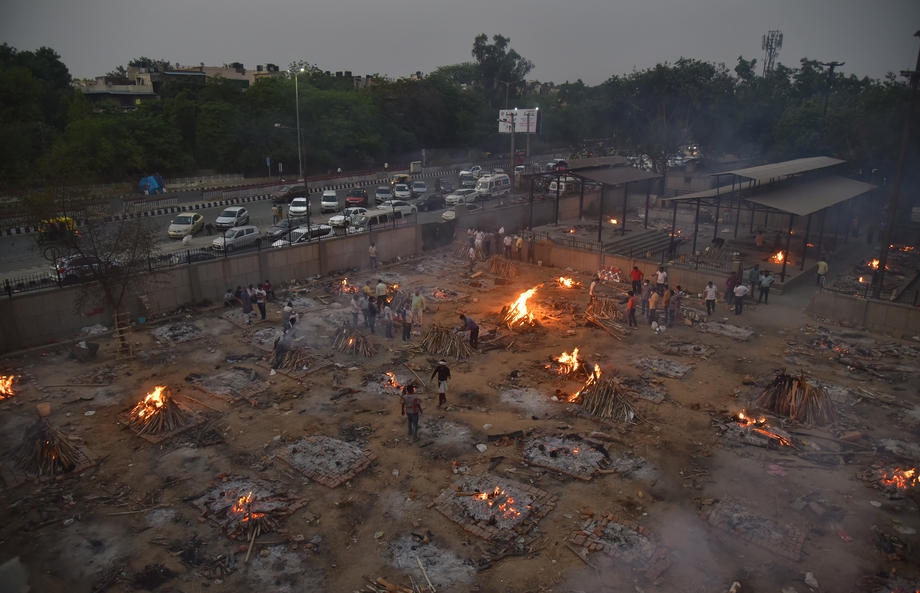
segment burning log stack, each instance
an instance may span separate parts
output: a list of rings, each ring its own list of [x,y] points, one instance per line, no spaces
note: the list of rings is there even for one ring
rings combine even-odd
[[[611,419],[626,423],[634,422],[637,416],[630,402],[630,392],[628,386],[618,377],[607,378],[601,379],[601,373],[599,367],[595,364],[595,370],[589,378],[584,387],[570,398],[569,402],[579,404],[589,415],[606,419]]]
[[[361,355],[368,358],[373,357],[376,353],[376,348],[368,339],[358,331],[352,328],[344,327],[336,333],[333,342],[333,348],[340,352],[355,355]]]
[[[826,425],[835,421],[835,414],[832,403],[826,391],[820,387],[810,385],[804,372],[797,376],[789,375],[783,371],[777,374],[776,378],[770,383],[756,400],[756,405],[762,408],[809,425]]]
[[[454,332],[452,328],[441,326],[433,323],[425,332],[416,350],[438,356],[459,359],[469,358],[475,351],[463,333]]]
[[[47,419],[41,419],[27,430],[24,441],[19,448],[15,457],[19,466],[26,472],[40,476],[55,475],[71,472],[88,459],[80,448],[70,442],[66,436],[51,426]]]
[[[127,425],[139,435],[160,435],[177,431],[187,426],[190,420],[189,416],[175,401],[170,390],[167,386],[157,386],[150,393],[129,412]]]
[[[0,375],[0,401],[10,398],[14,395],[13,383],[16,378],[16,375]]]

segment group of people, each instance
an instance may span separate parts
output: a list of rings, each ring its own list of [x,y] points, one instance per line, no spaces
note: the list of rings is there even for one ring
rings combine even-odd
[[[628,291],[627,310],[627,319],[629,327],[637,327],[636,316],[637,305],[641,310],[641,314],[653,328],[674,326],[680,316],[681,303],[686,294],[681,284],[672,289],[667,281],[667,273],[662,267],[656,275],[656,283],[653,287],[649,280],[642,280],[640,292],[636,293],[635,289]]]
[[[487,258],[493,255],[501,255],[507,259],[522,261],[526,250],[528,263],[535,263],[534,248],[535,237],[532,233],[528,241],[529,245],[525,248],[525,241],[523,235],[506,233],[504,227],[500,227],[495,233],[489,232],[476,228],[467,229],[469,244],[467,251],[467,257],[470,267],[470,273],[472,273],[476,262]]]
[[[396,323],[402,326],[402,342],[409,342],[414,325],[422,325],[427,304],[425,298],[418,289],[409,298],[405,300],[394,310],[393,298],[389,297],[389,286],[380,278],[372,289],[369,281],[357,292],[353,294],[350,306],[353,328],[359,327],[359,316],[361,316],[363,326],[369,330],[372,334],[376,334],[376,325],[378,316],[382,319],[384,326],[384,336],[389,339],[393,339],[393,328]]]
[[[256,308],[262,321],[266,320],[267,312],[266,308],[267,302],[275,299],[274,288],[268,279],[263,284],[250,284],[247,286],[238,285],[235,290],[228,287],[224,295],[224,307],[241,306],[244,314],[247,318],[247,323],[251,323],[251,318]]]
[[[419,421],[422,412],[422,399],[417,393],[417,387],[413,382],[402,388],[401,405],[401,415],[406,416],[408,424],[408,434],[414,441],[418,441]],[[451,373],[446,361],[441,359],[432,372],[430,379],[437,378],[438,400],[438,409],[447,405],[446,396]]]

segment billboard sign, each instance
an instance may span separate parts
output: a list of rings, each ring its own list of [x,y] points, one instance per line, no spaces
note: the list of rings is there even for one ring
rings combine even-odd
[[[536,133],[537,127],[539,109],[535,108],[531,109],[504,109],[499,111],[498,126],[498,132],[502,134],[510,134],[512,131],[512,124],[515,132],[520,133]]]

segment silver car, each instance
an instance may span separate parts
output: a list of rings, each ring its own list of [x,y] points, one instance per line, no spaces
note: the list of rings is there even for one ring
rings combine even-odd
[[[253,225],[245,225],[228,229],[224,233],[213,240],[212,245],[212,249],[219,251],[233,251],[259,245],[261,241],[261,235],[258,228]]]
[[[241,226],[249,224],[250,219],[248,211],[245,207],[237,206],[227,208],[215,219],[215,226],[219,229],[229,229],[233,227]]]

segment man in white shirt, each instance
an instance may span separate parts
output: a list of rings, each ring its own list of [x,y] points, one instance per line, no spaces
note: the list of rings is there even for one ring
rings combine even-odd
[[[740,283],[733,288],[735,313],[737,315],[742,314],[744,297],[750,293],[750,289],[745,285]]]
[[[663,266],[659,268],[656,274],[656,290],[661,297],[664,293],[664,291],[668,281],[668,275]]]

